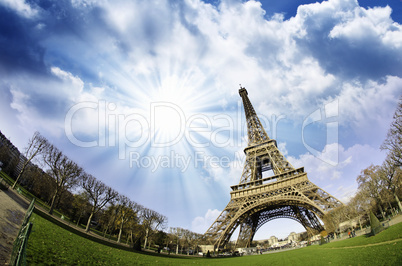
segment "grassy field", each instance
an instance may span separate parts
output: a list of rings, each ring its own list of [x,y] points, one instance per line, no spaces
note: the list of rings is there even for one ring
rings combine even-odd
[[[283,252],[260,255],[224,258],[209,258],[179,257],[155,254],[139,253],[117,249],[100,244],[78,236],[34,214],[31,219],[34,225],[28,244],[27,260],[29,265],[147,265],[151,264],[172,265],[199,264],[204,265],[263,265],[267,264],[280,265],[402,265],[402,223],[395,225],[373,237],[362,236],[330,243],[320,246],[314,246]]]

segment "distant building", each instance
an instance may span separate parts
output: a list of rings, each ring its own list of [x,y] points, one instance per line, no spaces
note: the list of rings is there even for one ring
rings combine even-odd
[[[291,232],[288,237],[280,241],[276,236],[272,236],[268,239],[255,241],[259,243],[264,243],[264,242],[269,245],[267,246],[276,247],[283,246],[289,243],[294,243],[299,242],[301,234],[304,232],[300,233]]]
[[[257,253],[257,249],[259,248],[256,247],[251,247],[247,248],[236,248],[236,252],[237,250],[240,254],[249,255]]]
[[[294,233],[296,232],[291,232],[288,237],[289,242],[290,241],[295,241],[293,242],[299,241],[300,234]]]
[[[199,245],[199,246],[201,249],[202,253],[206,254],[208,251],[212,254],[214,251],[214,245]]]
[[[272,246],[278,243],[278,238],[275,236],[271,236],[268,240],[269,245]]]
[[[7,151],[11,158],[11,160],[16,162],[16,164],[12,172],[12,175],[17,176],[21,170],[24,163],[27,159],[19,152],[18,148],[14,146],[12,142],[0,131],[0,147],[5,146],[7,149]]]

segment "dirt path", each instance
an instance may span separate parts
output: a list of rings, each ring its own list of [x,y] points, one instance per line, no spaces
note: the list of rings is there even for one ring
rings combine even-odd
[[[19,230],[23,220],[27,208],[27,204],[11,191],[4,191],[0,190],[0,265],[8,265],[10,258],[14,241],[17,236]]]

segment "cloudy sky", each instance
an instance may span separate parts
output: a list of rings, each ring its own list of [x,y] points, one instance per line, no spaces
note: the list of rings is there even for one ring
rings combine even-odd
[[[379,149],[388,129],[402,86],[402,4],[400,0],[369,1],[342,0],[316,1],[242,1],[234,0],[212,1],[188,0],[176,1],[72,0],[48,1],[0,0],[0,130],[22,151],[35,130],[40,132],[88,172],[131,199],[168,217],[169,226],[186,228],[203,234],[230,200],[230,186],[239,183],[245,157],[243,151],[247,144],[244,113],[238,91],[240,83],[248,90],[249,97],[270,137],[276,139],[281,150],[295,167],[304,166],[310,180],[345,203],[357,191],[356,176],[371,164],[380,164],[386,155]],[[256,235],[257,240],[272,236],[285,237],[292,231],[300,232],[304,229],[294,221],[280,219],[266,224]]]

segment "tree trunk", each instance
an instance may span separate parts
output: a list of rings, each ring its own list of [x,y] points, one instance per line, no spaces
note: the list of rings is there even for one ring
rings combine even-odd
[[[380,211],[384,221],[385,220],[387,219],[385,218],[383,210],[381,204],[379,204]]]
[[[135,242],[133,238],[133,231],[131,228],[130,233],[130,240],[133,247],[134,247]]]
[[[85,232],[89,232],[90,228],[90,226],[94,212],[92,211],[89,218],[88,219],[87,225],[85,231]]]
[[[117,242],[120,243],[121,239],[121,235],[122,233],[124,220],[122,219],[119,232],[118,238]]]
[[[387,201],[389,205],[392,217],[395,216],[392,206],[390,202],[391,201]]]
[[[146,229],[145,241],[144,245],[144,249],[145,249],[147,244],[148,238],[149,229]]]
[[[64,190],[60,190],[60,192],[57,198],[57,202],[56,200],[55,205],[54,207],[57,208],[59,207],[61,199],[62,199],[62,196],[64,192]]]
[[[398,204],[399,209],[400,213],[402,210],[402,206],[400,201],[399,198],[395,192],[393,193],[396,200]]]
[[[80,213],[80,215],[77,222],[76,226],[79,226],[79,223],[82,215]]]
[[[25,170],[25,168],[27,164],[27,163],[28,162],[24,163],[22,168],[15,181],[12,187],[12,189],[15,189],[15,187],[19,180]]]
[[[105,229],[103,235],[104,238],[106,238],[106,234],[109,228],[109,224],[108,224]]]
[[[116,213],[113,217],[113,220],[109,228],[111,228],[111,230],[109,232],[109,239],[111,239],[111,235],[112,231],[115,227],[114,227],[116,220],[117,216]]]
[[[58,192],[57,189],[53,197],[52,196],[52,200],[50,206],[49,214],[53,214],[54,205],[57,197]]]

